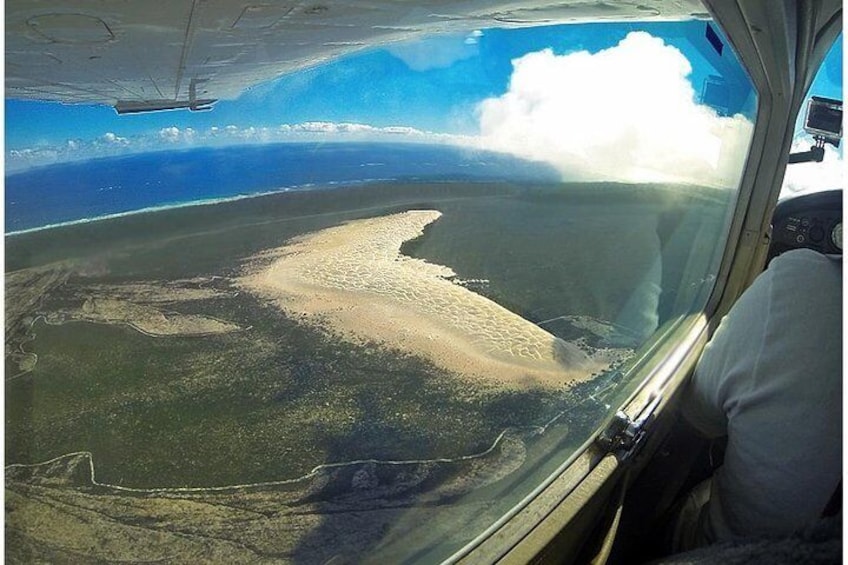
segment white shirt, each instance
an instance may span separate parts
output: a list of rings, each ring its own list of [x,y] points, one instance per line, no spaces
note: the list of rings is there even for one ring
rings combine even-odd
[[[706,538],[716,541],[742,536],[787,535],[817,520],[842,477],[842,277],[841,260],[803,249],[788,252],[775,259],[747,290],[723,320],[697,365],[683,409],[687,420],[709,437],[729,436],[724,462],[713,477],[704,523]]]

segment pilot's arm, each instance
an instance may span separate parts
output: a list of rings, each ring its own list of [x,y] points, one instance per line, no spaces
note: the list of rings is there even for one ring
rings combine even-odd
[[[841,373],[842,359],[841,306],[841,260],[804,249],[788,252],[774,260],[745,293],[721,323],[696,368],[683,408],[686,419],[707,437],[729,436],[724,463],[716,472],[709,486],[709,499],[691,526],[702,530],[693,539],[710,542],[739,537],[789,535],[818,519],[841,479],[842,444],[841,435]]]

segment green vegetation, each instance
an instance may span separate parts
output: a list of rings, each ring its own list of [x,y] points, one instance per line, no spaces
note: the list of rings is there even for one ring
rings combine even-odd
[[[92,451],[100,482],[136,487],[213,486],[280,480],[307,474],[315,465],[361,459],[410,460],[457,457],[485,451],[506,427],[540,426],[565,409],[571,430],[586,434],[604,417],[606,408],[563,390],[507,392],[466,382],[418,359],[376,344],[356,345],[288,318],[248,294],[172,305],[180,313],[200,313],[239,324],[245,331],[216,336],[153,338],[126,327],[74,322],[61,325],[33,324],[36,339],[23,347],[39,356],[32,372],[6,382],[6,463],[34,463],[76,451]],[[222,289],[243,270],[245,258],[300,234],[354,219],[414,208],[436,208],[445,214],[418,239],[405,245],[405,253],[453,268],[469,287],[532,320],[579,315],[614,321],[658,248],[646,244],[661,224],[670,226],[663,242],[663,272],[680,280],[697,231],[721,228],[723,207],[691,188],[686,215],[675,211],[684,197],[660,187],[542,187],[538,190],[505,185],[443,183],[434,185],[385,185],[282,195],[140,215],[6,238],[8,271],[63,262],[71,277],[23,317],[60,308],[78,299],[72,289],[86,285],[218,276]],[[664,289],[666,315],[674,310],[676,287]],[[686,271],[687,281],[704,277],[713,266],[704,260],[699,272]]]

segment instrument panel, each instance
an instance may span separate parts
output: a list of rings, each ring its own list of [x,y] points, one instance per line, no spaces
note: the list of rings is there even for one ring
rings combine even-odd
[[[826,254],[842,254],[842,190],[833,190],[798,196],[778,203],[773,216],[772,225],[772,235],[768,257],[768,261],[788,250],[802,248],[808,248]]]

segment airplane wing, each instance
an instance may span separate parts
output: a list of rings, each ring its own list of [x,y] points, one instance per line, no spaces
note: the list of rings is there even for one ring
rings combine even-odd
[[[390,0],[172,0],[157,2],[134,0],[7,0],[5,14],[5,95],[10,98],[113,105],[119,113],[186,108],[192,110],[208,109],[217,99],[232,99],[252,86],[289,72],[369,47],[429,34],[467,31],[489,27],[504,27],[583,20],[676,19],[707,16],[698,0],[641,0],[614,2],[599,0],[555,0],[527,1],[435,0],[425,4]]]

